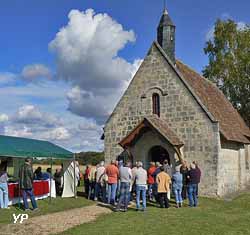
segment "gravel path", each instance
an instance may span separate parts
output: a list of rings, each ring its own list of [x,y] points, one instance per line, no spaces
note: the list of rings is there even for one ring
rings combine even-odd
[[[80,208],[50,214],[34,217],[29,219],[22,224],[11,224],[1,227],[0,231],[0,235],[23,235],[27,234],[38,235],[43,235],[56,234],[64,231],[81,224],[91,222],[95,220],[99,216],[105,214],[111,213],[111,210],[108,208],[96,205]]]

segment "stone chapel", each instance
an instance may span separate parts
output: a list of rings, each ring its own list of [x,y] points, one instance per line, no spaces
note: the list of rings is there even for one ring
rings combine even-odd
[[[201,182],[199,188],[201,194],[214,197],[221,196],[243,189],[248,183],[250,179],[250,130],[241,117],[224,95],[214,84],[206,79],[175,57],[175,26],[168,13],[166,8],[161,17],[157,32],[157,41],[153,42],[144,60],[127,89],[104,126],[105,159],[108,163],[111,159],[115,159],[125,150],[130,152],[129,156],[133,162],[140,160],[144,163],[144,168],[148,167],[150,161],[162,161],[167,158],[174,169],[179,160],[184,159],[188,162],[197,161],[202,172]]]

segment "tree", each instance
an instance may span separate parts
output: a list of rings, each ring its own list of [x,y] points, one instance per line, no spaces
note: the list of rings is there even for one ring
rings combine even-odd
[[[86,165],[89,164],[95,165],[101,162],[102,161],[104,161],[104,152],[81,152],[77,154],[76,155],[76,160],[78,160],[80,164]]]
[[[250,29],[249,25],[240,26],[232,20],[217,20],[215,24],[214,38],[208,41],[204,50],[205,54],[208,55],[209,63],[203,71],[203,75],[215,83],[222,91],[232,104],[238,111],[249,127],[250,125]]]

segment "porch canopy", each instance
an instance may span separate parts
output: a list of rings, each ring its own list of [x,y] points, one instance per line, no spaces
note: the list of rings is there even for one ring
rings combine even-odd
[[[50,142],[46,141],[32,139],[16,137],[0,135],[0,157],[27,158],[25,157],[35,158],[37,158],[35,157],[47,159],[48,158],[67,160],[73,159],[74,155],[73,153],[69,151]]]
[[[125,138],[121,140],[119,144],[124,148],[126,148],[134,145],[137,141],[143,134],[149,130],[151,130],[155,132],[171,145],[172,145],[179,158],[179,160],[183,160],[182,158],[180,149],[184,144],[178,137],[165,121],[159,118],[159,117],[155,115],[153,116],[145,117],[142,121],[142,122],[137,125]]]

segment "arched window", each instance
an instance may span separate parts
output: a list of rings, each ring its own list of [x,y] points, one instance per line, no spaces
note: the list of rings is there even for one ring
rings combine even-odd
[[[155,114],[159,116],[160,118],[160,96],[156,93],[155,92],[152,96],[152,100],[153,108],[152,106],[153,110],[153,114]]]

